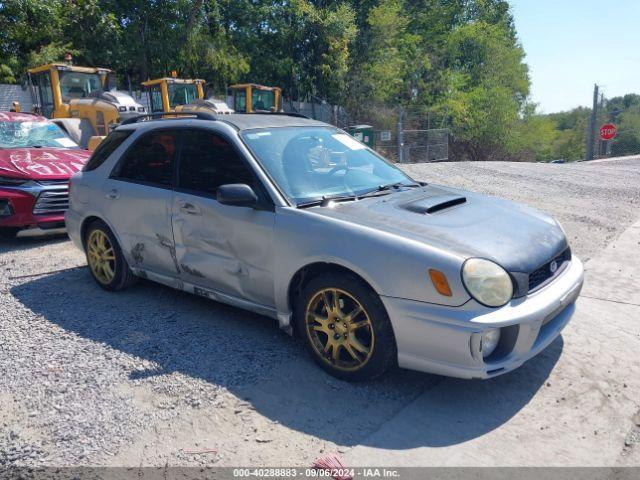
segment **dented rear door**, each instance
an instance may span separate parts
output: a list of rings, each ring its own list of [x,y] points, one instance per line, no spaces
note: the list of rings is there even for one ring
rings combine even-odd
[[[178,132],[161,130],[144,134],[127,150],[104,185],[106,217],[117,232],[125,256],[132,267],[171,277],[178,277],[170,220],[174,167],[178,141]]]

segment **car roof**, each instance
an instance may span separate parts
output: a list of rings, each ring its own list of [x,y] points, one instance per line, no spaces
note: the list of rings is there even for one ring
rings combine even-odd
[[[225,114],[215,115],[215,119],[197,119],[192,116],[185,116],[181,118],[170,117],[144,121],[137,123],[132,123],[124,125],[120,128],[127,129],[131,128],[135,129],[139,126],[145,125],[149,128],[153,128],[157,126],[162,128],[179,126],[186,120],[190,120],[196,122],[220,122],[225,123],[240,131],[265,128],[318,126],[325,127],[331,125],[299,115],[290,115],[278,113],[251,114]]]
[[[302,116],[274,113],[267,113],[265,114],[231,114],[220,116],[219,120],[230,124],[239,130],[244,130],[262,128],[285,127],[312,126],[325,126],[328,124]]]
[[[28,113],[8,112],[4,111],[0,111],[0,121],[7,122],[45,122],[48,120],[44,117]]]

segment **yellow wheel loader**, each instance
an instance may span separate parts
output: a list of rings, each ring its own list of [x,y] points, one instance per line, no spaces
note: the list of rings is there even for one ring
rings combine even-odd
[[[233,100],[233,109],[237,112],[245,113],[270,112],[275,112],[282,111],[281,89],[277,87],[271,87],[250,83],[245,84],[236,84],[229,87]]]
[[[174,77],[166,77],[147,81],[141,83],[147,91],[151,113],[168,113],[189,110],[189,111],[206,110],[217,114],[232,113],[224,101],[218,100],[214,98],[205,98],[204,89],[205,81],[201,79],[182,79]]]
[[[145,113],[145,108],[137,102],[128,93],[116,90],[113,71],[105,68],[82,67],[61,63],[52,63],[28,69],[28,78],[34,106],[34,112],[52,119],[60,126],[83,148],[95,147],[102,138],[92,139],[90,142],[91,137],[105,137],[109,132],[110,125],[119,123],[125,119]]]

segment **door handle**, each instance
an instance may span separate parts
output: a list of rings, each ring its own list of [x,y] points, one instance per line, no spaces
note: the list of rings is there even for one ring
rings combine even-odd
[[[120,196],[118,191],[114,189],[110,191],[109,191],[106,197],[110,199],[118,199]]]
[[[180,208],[180,209],[183,213],[192,215],[196,215],[200,214],[200,211],[197,207],[190,203],[183,203]]]

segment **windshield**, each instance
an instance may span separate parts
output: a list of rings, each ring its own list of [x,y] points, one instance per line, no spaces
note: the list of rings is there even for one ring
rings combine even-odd
[[[168,91],[171,109],[179,105],[186,105],[192,102],[198,98],[197,87],[195,84],[168,84]]]
[[[251,92],[252,108],[254,110],[261,110],[270,111],[275,110],[275,95],[274,91],[270,90],[265,90],[253,87]]]
[[[64,131],[54,124],[46,122],[0,122],[0,148],[7,149],[37,147],[47,147],[68,148],[79,149],[78,145],[66,135]]]
[[[358,195],[390,184],[410,185],[415,183],[402,172],[364,145],[342,131],[335,128],[325,127],[304,128],[294,127],[243,131],[241,136],[257,158],[283,192],[297,204],[333,196]]]
[[[101,75],[97,73],[85,73],[69,71],[60,71],[60,85],[63,101],[68,101],[69,99],[86,98],[93,92],[99,91],[103,89],[102,84]]]

